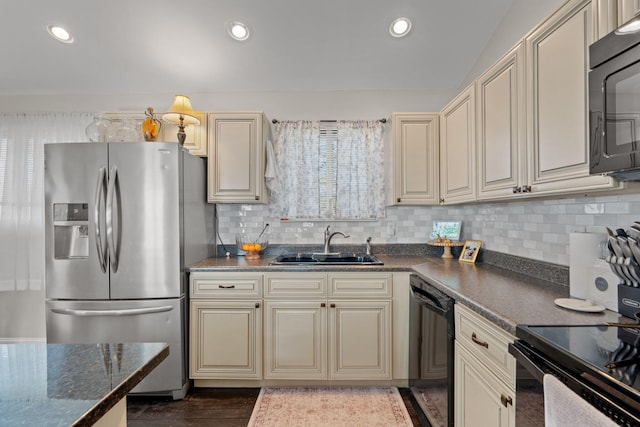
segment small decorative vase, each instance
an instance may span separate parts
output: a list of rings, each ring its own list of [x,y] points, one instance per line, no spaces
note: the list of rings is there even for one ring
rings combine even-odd
[[[129,118],[124,118],[120,121],[120,125],[117,129],[116,127],[113,141],[118,142],[134,142],[140,140],[139,123],[135,119]]]
[[[145,141],[155,141],[158,136],[159,132],[161,128],[161,122],[155,118],[154,111],[153,107],[148,107],[145,112],[146,117],[143,122],[141,127],[143,135]]]
[[[92,123],[88,125],[85,131],[87,136],[91,142],[105,142],[107,141],[111,123],[111,120],[102,115],[95,115]]]

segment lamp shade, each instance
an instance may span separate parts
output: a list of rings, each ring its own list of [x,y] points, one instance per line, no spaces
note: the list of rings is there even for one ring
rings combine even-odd
[[[189,97],[182,95],[176,95],[168,111],[162,116],[163,120],[173,123],[180,123],[181,116],[185,125],[199,125],[200,121],[197,117],[193,116],[194,111],[193,111]]]

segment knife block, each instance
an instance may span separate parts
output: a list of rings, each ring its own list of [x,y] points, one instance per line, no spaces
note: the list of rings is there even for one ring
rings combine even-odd
[[[640,287],[634,287],[622,284],[618,284],[618,312],[624,316],[635,319],[635,314],[640,312]]]

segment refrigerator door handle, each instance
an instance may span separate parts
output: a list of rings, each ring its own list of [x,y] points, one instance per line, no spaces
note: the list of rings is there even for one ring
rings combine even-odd
[[[81,317],[113,316],[117,317],[138,315],[158,313],[167,312],[173,309],[171,306],[160,306],[156,307],[142,308],[134,309],[112,310],[84,310],[60,308],[52,308],[51,311],[56,314],[69,315]]]
[[[114,273],[117,272],[119,263],[119,247],[115,245],[113,221],[114,209],[114,198],[116,194],[116,190],[118,177],[118,170],[116,166],[114,166],[110,169],[109,176],[109,180],[107,192],[107,200],[105,212],[106,212],[106,225],[107,245],[111,267]]]
[[[105,199],[106,195],[105,193],[106,169],[102,166],[99,170],[99,174],[96,186],[94,205],[94,217],[95,237],[99,263],[103,273],[106,273],[107,265],[107,253],[106,248],[103,247],[100,228],[101,218],[100,202]]]

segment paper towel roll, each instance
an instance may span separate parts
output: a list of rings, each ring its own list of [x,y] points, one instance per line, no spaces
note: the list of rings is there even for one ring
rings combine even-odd
[[[605,233],[570,233],[569,240],[570,283],[570,296],[576,298],[587,299],[590,280],[590,268],[594,261],[601,256],[600,244],[606,239]]]

